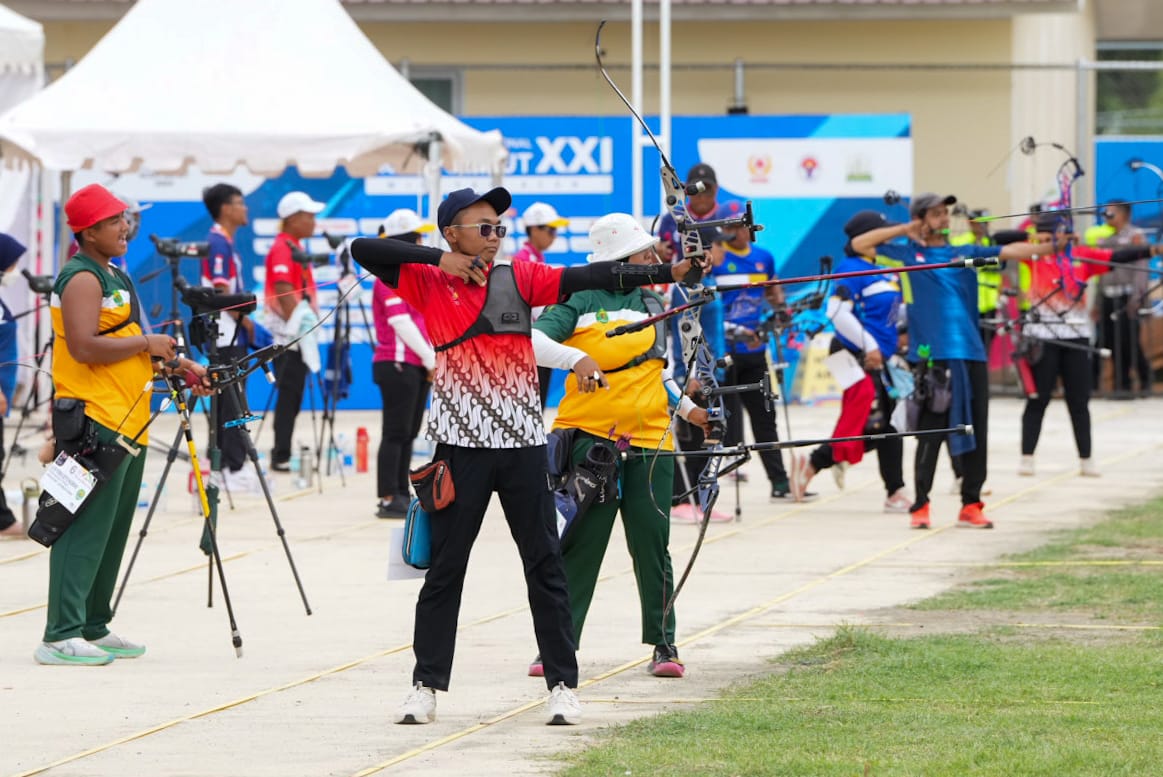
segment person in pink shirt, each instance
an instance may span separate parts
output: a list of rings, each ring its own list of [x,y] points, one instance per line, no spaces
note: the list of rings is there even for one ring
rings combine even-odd
[[[429,376],[435,365],[435,353],[428,337],[422,315],[381,280],[376,279],[373,289],[373,315],[377,343],[373,358],[373,380],[380,389],[383,408],[377,466],[377,518],[404,518],[410,501],[409,476],[413,442],[419,432],[431,387]],[[434,231],[435,225],[424,221],[412,210],[400,209],[391,213],[380,228],[379,237],[420,244],[424,234]]]
[[[570,221],[560,216],[550,204],[536,201],[523,212],[522,219],[527,237],[525,243],[512,258],[513,262],[526,261],[540,263],[545,263],[545,252],[557,239],[558,230],[567,227]],[[538,367],[539,390],[541,409],[545,410],[552,371],[551,367]],[[532,312],[535,321],[543,308],[537,308]]]

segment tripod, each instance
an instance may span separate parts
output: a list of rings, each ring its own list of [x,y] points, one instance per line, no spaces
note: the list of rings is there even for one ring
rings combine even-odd
[[[51,329],[43,350],[41,348],[42,337],[41,314],[42,309],[49,306],[52,292],[51,278],[32,276],[26,269],[24,273],[29,280],[30,289],[41,295],[33,309],[21,313],[14,317],[14,321],[28,315],[34,315],[34,346],[35,352],[33,377],[21,408],[18,422],[0,472],[0,481],[5,476],[13,456],[19,454],[23,455],[26,451],[19,443],[20,435],[27,420],[39,407],[52,399],[51,389],[48,397],[41,401],[40,396],[40,378],[43,362],[53,347],[54,339]]]
[[[250,414],[243,385],[250,373],[265,365],[265,361],[258,362],[253,369],[244,372],[237,362],[217,365],[218,310],[201,312],[195,308],[194,315],[205,320],[203,346],[212,364],[207,369],[213,386],[227,392],[240,412],[239,417],[226,422],[227,427],[241,429],[247,450],[247,456],[254,467],[270,513],[287,558],[292,575],[307,615],[312,613],[268,484],[261,470],[257,453],[246,424],[257,419]],[[190,429],[189,410],[179,403],[179,411],[182,415],[182,424],[167,457],[167,461],[113,605],[115,612],[147,533],[182,437],[186,438],[202,503],[205,525],[200,547],[209,557],[209,580],[208,607],[212,606],[214,570],[216,565],[229,613],[230,605],[217,547],[216,533],[217,499],[218,489],[214,486],[204,487]],[[211,400],[211,462],[218,457],[216,428],[219,403]],[[239,654],[241,642],[231,613],[231,624]]]
[[[351,332],[351,302],[341,287],[340,294],[336,304],[333,342],[321,381],[321,392],[323,401],[322,420],[324,432],[317,441],[315,461],[317,469],[321,463],[325,436],[329,451],[336,451],[336,465],[340,473],[342,485],[347,486],[343,470],[342,453],[336,443],[334,428],[339,401],[347,397],[352,378],[350,364]],[[340,273],[340,287],[344,278],[352,278],[355,285],[359,286],[359,279],[351,272],[351,259],[349,249],[343,239],[324,234],[333,249],[343,246],[338,258]],[[374,348],[374,330],[370,324],[366,308],[357,289],[355,297],[365,329],[369,333]],[[331,474],[331,455],[327,459],[327,475]]]

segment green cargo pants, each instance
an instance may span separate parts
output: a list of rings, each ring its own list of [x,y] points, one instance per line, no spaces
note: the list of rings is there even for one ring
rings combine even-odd
[[[615,517],[620,508],[628,549],[633,562],[641,609],[642,642],[651,645],[675,643],[675,612],[671,609],[664,627],[662,614],[673,592],[674,584],[669,548],[669,510],[673,485],[673,459],[669,457],[652,458],[651,451],[631,448],[632,456],[617,462],[621,499],[605,504],[594,504],[574,522],[561,545],[568,583],[575,637],[579,645],[585,621],[611,534]],[[598,438],[579,432],[572,449],[573,461],[581,461]],[[653,500],[649,481],[648,477],[653,481]]]
[[[129,455],[81,509],[74,522],[51,547],[48,604],[44,641],[51,642],[77,637],[93,640],[99,639],[108,633],[107,623],[112,619],[111,601],[139,494],[147,447],[141,446],[137,457]],[[105,443],[113,443],[117,436],[112,430],[97,424],[98,437]]]

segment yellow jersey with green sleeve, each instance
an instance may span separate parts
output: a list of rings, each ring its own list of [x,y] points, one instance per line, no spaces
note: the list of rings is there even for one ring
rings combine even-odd
[[[605,373],[609,388],[587,393],[579,392],[576,375],[567,375],[564,396],[559,406],[553,428],[576,428],[600,438],[629,436],[631,446],[653,449],[663,443],[662,450],[673,450],[673,443],[666,433],[670,420],[669,399],[664,382],[665,357],[641,359],[653,351],[656,343],[656,327],[651,326],[633,333],[607,338],[605,333],[620,325],[640,321],[651,315],[644,300],[647,290],[634,289],[623,292],[589,291],[575,293],[567,301],[549,307],[533,325],[552,339],[583,351],[595,360]],[[654,295],[661,310],[661,299]]]
[[[91,258],[78,253],[64,265],[56,280],[51,298],[51,316],[55,339],[53,351],[52,373],[57,397],[82,399],[86,404],[86,416],[107,428],[124,432],[129,436],[136,434],[147,425],[150,414],[150,397],[143,392],[153,373],[149,352],[144,350],[120,361],[107,364],[86,364],[75,359],[68,348],[61,307],[61,298],[68,283],[80,273],[89,272],[100,282],[102,297],[97,332],[104,332],[120,325],[132,316],[132,284],[127,276],[112,268],[106,268]],[[131,322],[103,336],[115,338],[141,338],[144,332],[138,323]],[[148,443],[148,434],[144,432],[138,441]]]

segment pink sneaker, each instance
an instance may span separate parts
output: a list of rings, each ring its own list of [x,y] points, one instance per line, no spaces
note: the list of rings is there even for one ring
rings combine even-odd
[[[701,520],[701,516],[698,510],[689,502],[684,501],[677,505],[671,507],[670,520],[687,523],[696,523]]]
[[[681,678],[685,675],[685,666],[678,656],[677,648],[672,645],[659,644],[655,648],[652,659],[647,668],[648,672],[656,677]]]
[[[912,505],[912,499],[908,497],[903,488],[899,489],[886,499],[884,505],[884,512],[891,514],[903,514],[909,512]]]

